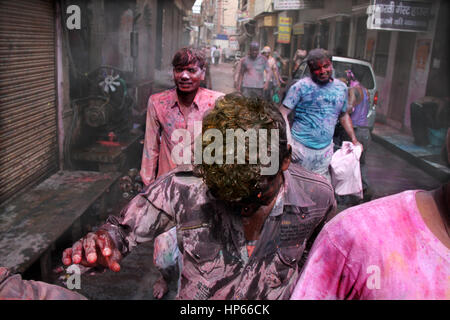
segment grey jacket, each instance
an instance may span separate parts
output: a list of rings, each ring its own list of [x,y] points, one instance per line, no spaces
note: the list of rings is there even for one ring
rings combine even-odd
[[[284,172],[285,182],[285,191],[278,199],[276,204],[267,218],[252,255],[248,256],[241,217],[235,212],[231,212],[229,206],[213,197],[201,178],[195,177],[190,166],[182,166],[159,178],[142,193],[136,196],[122,212],[120,217],[111,216],[101,229],[108,231],[121,253],[126,254],[139,243],[151,240],[176,225],[178,245],[182,254],[183,264],[178,299],[289,299],[307,255],[307,249],[323,225],[328,215],[334,213],[336,206],[333,189],[324,178],[308,171],[297,165],[291,164],[290,168]]]

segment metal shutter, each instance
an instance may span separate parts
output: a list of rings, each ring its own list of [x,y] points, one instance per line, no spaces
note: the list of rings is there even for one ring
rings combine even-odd
[[[55,44],[55,17],[53,1],[27,0],[0,0],[0,203],[4,202],[20,191],[33,186],[57,171],[58,166],[56,87]]]

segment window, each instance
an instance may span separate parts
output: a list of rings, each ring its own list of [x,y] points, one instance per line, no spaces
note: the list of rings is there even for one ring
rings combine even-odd
[[[335,78],[346,77],[346,70],[351,70],[355,77],[365,88],[369,89],[374,89],[375,85],[371,70],[368,66],[360,64],[348,62],[338,61],[333,61],[334,76]]]
[[[373,64],[375,74],[379,76],[385,76],[387,67],[390,42],[391,36],[391,32],[387,31],[379,31],[378,33],[375,52],[375,56],[374,65]]]
[[[319,26],[320,33],[319,34],[319,40],[318,38],[319,43],[318,47],[326,49],[328,48],[329,30],[329,24],[327,21],[323,21]]]
[[[308,51],[309,51],[314,48],[315,48],[314,43],[314,37],[316,30],[316,25],[312,24],[305,24],[305,30],[304,34],[302,38],[303,43],[302,44],[303,49],[305,49]]]

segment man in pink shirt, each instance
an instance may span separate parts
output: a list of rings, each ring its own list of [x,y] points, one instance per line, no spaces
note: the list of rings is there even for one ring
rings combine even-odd
[[[194,137],[193,125],[195,121],[201,121],[205,112],[213,108],[217,98],[224,94],[203,88],[199,86],[205,75],[205,58],[201,51],[188,48],[183,48],[176,53],[172,61],[174,80],[176,87],[150,96],[147,109],[146,127],[144,148],[140,173],[144,183],[148,185],[158,177],[177,167],[171,156],[171,151],[177,143],[171,140],[172,133],[177,129],[188,129],[192,137]]]
[[[174,80],[176,87],[150,96],[148,103],[144,147],[140,173],[143,181],[146,186],[152,183],[158,177],[174,169],[177,165],[171,155],[174,147],[180,142],[176,139],[172,140],[172,135],[176,129],[187,129],[194,139],[194,122],[201,122],[205,113],[214,107],[216,99],[224,95],[222,93],[199,87],[205,77],[206,59],[202,51],[189,48],[182,48],[175,55],[172,61]],[[174,228],[162,234],[155,240],[154,251],[154,261],[156,266],[165,277],[164,269],[175,263],[178,253],[176,241],[176,230]],[[154,285],[154,294],[155,298],[161,298],[168,290],[166,282],[162,276]]]
[[[428,299],[450,299],[450,181],[440,188],[432,191],[412,190],[372,201],[346,210],[335,217],[322,229],[313,246],[304,269],[290,299],[378,299],[383,300]],[[450,150],[450,128],[447,133],[447,151]],[[450,151],[447,155],[450,161]]]

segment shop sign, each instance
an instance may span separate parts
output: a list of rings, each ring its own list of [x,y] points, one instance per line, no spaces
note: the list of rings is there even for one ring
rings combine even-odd
[[[269,16],[264,16],[264,20],[263,25],[266,27],[276,27],[277,25],[277,21],[276,16],[272,15],[267,15]]]
[[[298,10],[305,9],[322,8],[324,7],[323,2],[323,0],[274,0],[274,10],[284,11],[285,10]]]
[[[238,40],[234,37],[230,37],[229,42],[229,48],[233,49],[234,50],[239,50],[239,44]]]
[[[288,17],[279,17],[278,24],[278,37],[277,42],[280,43],[289,44],[290,42],[291,33],[292,29],[292,18]]]
[[[428,31],[429,23],[431,18],[432,2],[414,1],[386,0],[372,0],[372,4],[367,9],[368,18],[367,23],[367,28],[372,29],[398,31],[423,32]]]
[[[304,33],[304,23],[298,23],[293,26],[293,34],[296,35],[303,35]]]

